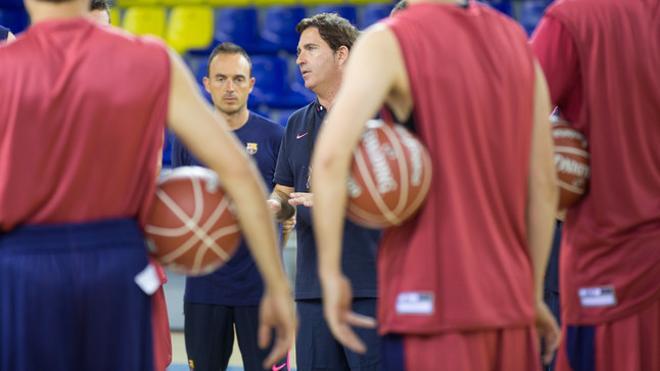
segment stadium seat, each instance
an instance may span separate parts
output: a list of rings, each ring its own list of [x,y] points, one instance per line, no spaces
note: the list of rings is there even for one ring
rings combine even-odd
[[[115,7],[114,7],[110,9],[110,20],[112,25],[118,27],[120,27],[121,23],[121,12],[119,8]]]
[[[321,13],[337,13],[341,16],[347,19],[351,24],[356,25],[357,23],[357,14],[356,7],[349,5],[323,5],[312,9],[309,14],[310,16]]]
[[[167,31],[167,42],[171,46],[179,53],[183,53],[191,49],[206,49],[212,44],[213,38],[214,22],[213,11],[211,7],[199,5],[200,6],[177,6],[173,8],[170,14],[170,19]]]
[[[364,29],[382,19],[388,17],[393,7],[389,4],[370,4],[363,7],[363,9],[358,26],[360,29]]]
[[[346,2],[350,4],[356,5],[381,4],[386,4],[390,6],[391,9],[396,1],[390,0],[347,0]]]
[[[519,22],[527,32],[530,36],[531,35],[544,13],[545,9],[548,4],[548,1],[542,0],[526,0],[520,4]]]
[[[166,11],[164,7],[150,6],[147,7],[137,6],[126,9],[122,22],[122,28],[136,35],[151,35],[164,38],[166,26]]]
[[[160,5],[160,0],[117,0],[115,3],[116,6],[123,8],[125,8],[137,6],[151,6]]]
[[[1,0],[0,3],[0,8],[3,9],[24,9],[24,5],[23,0]]]
[[[295,53],[297,47],[299,36],[296,30],[296,24],[305,17],[305,9],[302,7],[292,7],[274,6],[265,9],[263,28],[261,34],[262,44],[260,48],[262,53],[275,52],[279,50],[284,50],[291,53]]]
[[[213,47],[218,44],[227,41],[232,42],[242,47],[249,53],[251,53],[258,49],[259,44],[258,29],[258,17],[256,8],[251,7],[247,8],[237,8],[230,7],[215,9],[215,28],[213,36]],[[206,50],[207,55],[211,50]]]
[[[252,4],[251,0],[205,0],[208,4],[213,6],[220,7],[246,7],[252,5]]]
[[[0,24],[10,29],[11,33],[17,34],[22,32],[28,27],[29,23],[29,16],[24,8],[20,8],[10,9],[1,8],[0,11]]]
[[[485,3],[488,4],[499,11],[508,15],[511,16],[513,15],[511,0],[484,0]]]
[[[297,108],[306,104],[310,101],[305,95],[291,90],[288,84],[288,68],[287,61],[281,57],[273,56],[256,56],[252,58],[252,73],[256,80],[255,87],[252,94],[252,100],[254,105],[264,104],[272,108]]]

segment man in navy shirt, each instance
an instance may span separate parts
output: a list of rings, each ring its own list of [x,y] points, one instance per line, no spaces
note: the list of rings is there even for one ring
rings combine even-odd
[[[316,94],[315,101],[293,113],[289,119],[280,150],[275,177],[275,189],[269,202],[281,221],[294,213],[293,207],[297,207],[297,269],[295,287],[295,294],[300,323],[299,331],[296,341],[297,367],[300,371],[317,370],[374,370],[380,367],[380,345],[375,329],[358,329],[358,334],[368,346],[368,353],[360,355],[345,348],[333,338],[324,320],[320,286],[317,274],[316,244],[314,238],[310,209],[313,205],[309,179],[312,171],[309,166],[315,139],[326,112],[332,105],[341,82],[342,72],[359,31],[346,20],[335,14],[320,14],[301,21],[296,28],[300,35],[297,62],[305,82],[305,86]],[[362,228],[350,222],[346,222],[343,239],[344,251],[342,258],[343,269],[353,284],[354,299],[352,305],[355,312],[369,316],[375,315],[377,293],[375,267],[376,250],[381,232]]]
[[[185,329],[185,341],[190,368],[199,371],[217,371],[226,369],[232,352],[234,339],[234,325],[245,370],[262,370],[261,365],[270,350],[258,348],[257,336],[259,303],[263,290],[262,278],[243,240],[235,255],[222,267],[214,273],[204,276],[187,278],[184,301]],[[227,121],[237,137],[244,143],[246,151],[253,157],[266,184],[272,186],[276,163],[283,131],[282,127],[262,117],[250,112],[247,108],[247,100],[256,80],[251,75],[251,60],[243,48],[231,43],[222,43],[213,50],[209,59],[208,76],[204,77],[204,87],[211,95],[215,108]],[[174,141],[172,149],[172,162],[174,166],[196,165],[204,166],[187,151],[179,141]],[[278,260],[272,264],[282,264]]]

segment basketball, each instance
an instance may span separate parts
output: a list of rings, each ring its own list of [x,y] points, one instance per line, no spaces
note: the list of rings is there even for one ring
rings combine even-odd
[[[387,123],[382,120],[370,120],[354,153],[348,185],[348,196],[347,217],[354,222],[363,226],[373,228],[384,228],[399,225],[412,216],[422,204],[429,189],[432,173],[430,156],[420,141],[401,125]]]
[[[231,210],[231,201],[220,186],[218,178],[213,171],[200,167],[180,167],[163,174],[158,182],[155,198],[148,214],[145,230],[150,252],[164,265],[175,271],[189,275],[201,275],[210,273],[222,266],[237,250],[240,238],[239,225]]]
[[[590,171],[589,160],[588,144],[583,134],[571,127],[568,122],[556,116],[552,116],[552,128],[554,144],[554,157],[557,174],[557,180],[560,191],[559,210],[563,210],[572,206],[585,194],[587,188]]]

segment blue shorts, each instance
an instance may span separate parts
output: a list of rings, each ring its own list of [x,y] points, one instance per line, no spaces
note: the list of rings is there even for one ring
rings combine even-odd
[[[150,308],[150,299],[134,282],[135,276],[147,266],[146,250],[142,233],[134,220],[113,220],[94,223],[20,227],[6,234],[0,234],[0,371],[30,371],[35,370],[64,371],[86,370],[105,371],[153,371],[153,361]]]
[[[296,355],[297,367],[299,371],[325,370],[330,371],[375,371],[380,369],[381,364],[380,353],[381,349],[380,338],[375,329],[354,328],[354,330],[367,347],[367,353],[362,355],[355,353],[344,347],[334,338],[325,321],[323,314],[322,300],[297,300],[297,307],[299,318],[299,332],[296,338]],[[377,299],[367,298],[361,299],[353,299],[352,308],[355,312],[375,318]]]

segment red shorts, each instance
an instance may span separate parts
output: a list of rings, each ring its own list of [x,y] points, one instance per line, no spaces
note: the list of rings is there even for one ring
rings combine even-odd
[[[564,340],[561,345],[557,361],[556,371],[635,371],[660,370],[660,300],[657,300],[633,315],[595,326],[568,326],[564,328]]]
[[[408,335],[388,335],[383,338],[383,356],[384,370],[408,370],[412,371],[451,370],[490,371],[532,371],[541,369],[538,341],[535,329],[531,327],[462,332],[451,332],[430,336]]]

